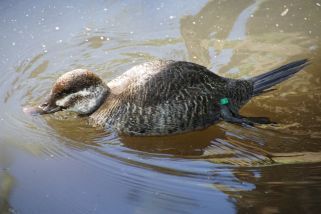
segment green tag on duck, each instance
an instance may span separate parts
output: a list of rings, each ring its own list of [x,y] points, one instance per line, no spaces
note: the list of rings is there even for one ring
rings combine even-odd
[[[220,105],[225,105],[229,103],[229,102],[228,98],[224,98],[220,99],[220,103],[219,101]]]

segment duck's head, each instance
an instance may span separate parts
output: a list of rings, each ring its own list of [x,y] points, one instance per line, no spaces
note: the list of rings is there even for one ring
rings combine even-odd
[[[82,69],[77,69],[68,72],[59,77],[53,86],[50,93],[42,104],[35,108],[30,108],[25,110],[25,112],[43,114],[48,114],[63,110],[64,109],[75,112],[81,115],[87,115],[93,113],[103,102],[106,98],[109,93],[109,89],[103,81],[96,75],[92,72],[88,70]]]

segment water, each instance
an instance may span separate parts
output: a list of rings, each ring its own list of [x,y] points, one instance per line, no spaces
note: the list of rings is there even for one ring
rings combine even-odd
[[[5,0],[0,2],[0,70],[0,213],[235,213],[316,213],[320,210],[321,178],[321,109],[320,74],[321,66],[321,1],[286,0],[281,3],[277,0],[253,1],[196,1],[94,1],[11,1]],[[253,76],[296,59],[311,58],[311,65],[291,79],[278,86],[278,90],[256,98],[244,107],[241,114],[253,116],[266,116],[279,123],[275,126],[243,127],[222,122],[203,131],[168,137],[151,137],[145,138],[120,136],[88,125],[86,119],[67,113],[34,117],[23,114],[22,107],[39,103],[50,90],[51,85],[64,72],[77,68],[90,68],[108,82],[134,65],[157,58],[193,61],[206,66],[223,76],[239,78]]]

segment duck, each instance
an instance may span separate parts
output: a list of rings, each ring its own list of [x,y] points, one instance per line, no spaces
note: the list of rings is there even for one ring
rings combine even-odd
[[[272,87],[286,80],[309,64],[309,60],[301,59],[248,79],[233,79],[220,76],[201,65],[185,61],[157,60],[137,65],[131,68],[116,78],[106,83],[92,71],[85,69],[76,69],[68,72],[59,77],[53,85],[49,94],[39,106],[25,109],[23,111],[35,114],[52,114],[59,111],[71,111],[81,116],[87,116],[90,124],[113,130],[120,134],[135,136],[152,136],[169,135],[205,129],[212,125],[221,121],[242,125],[269,124],[273,122],[267,117],[247,117],[239,114],[239,110],[252,98],[273,89]]]

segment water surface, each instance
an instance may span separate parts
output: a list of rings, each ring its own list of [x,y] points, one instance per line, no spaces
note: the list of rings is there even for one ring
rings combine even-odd
[[[5,0],[0,2],[0,155],[0,213],[235,213],[316,213],[320,210],[321,180],[321,164],[319,160],[321,149],[321,38],[321,2],[316,0],[307,1],[293,0],[279,1],[275,0],[209,1],[122,1],[22,1]],[[242,114],[252,116],[266,116],[277,122],[275,126],[243,127],[222,122],[202,131],[167,137],[128,137],[89,126],[86,119],[64,112],[53,115],[33,117],[25,115],[22,111],[22,106],[35,105],[42,101],[57,78],[67,71],[78,68],[89,68],[107,81],[121,74],[134,65],[157,58],[192,61],[206,66],[214,72],[227,77],[244,78],[259,74],[294,60],[305,58],[311,59],[311,65],[291,79],[278,86],[276,90],[254,99],[242,109]]]

